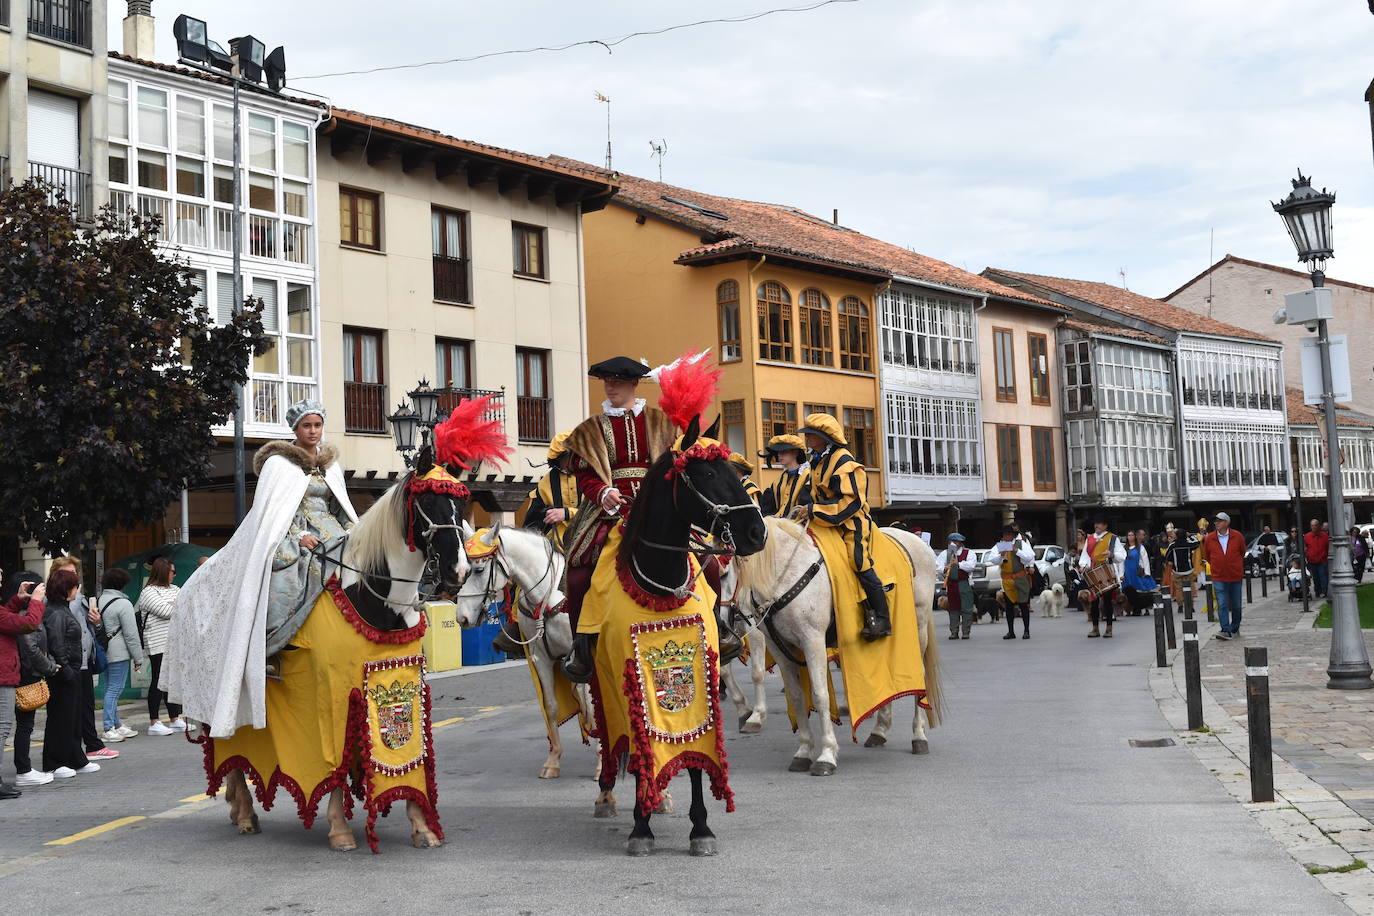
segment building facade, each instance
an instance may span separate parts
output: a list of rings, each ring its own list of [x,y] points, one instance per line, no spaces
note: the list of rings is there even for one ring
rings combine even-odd
[[[441,412],[463,398],[492,394],[515,452],[506,467],[480,467],[467,476],[482,517],[516,509],[527,495],[552,436],[586,416],[586,316],[582,270],[582,214],[602,208],[616,189],[604,171],[493,147],[364,113],[335,109],[319,129],[318,168],[323,399],[330,416],[327,426],[360,507],[392,483],[405,470],[385,419],[422,379],[442,390]]]
[[[1326,501],[1328,490],[1327,458],[1325,424],[1320,409],[1306,405],[1301,390],[1290,387],[1287,391],[1288,418],[1292,444],[1291,451],[1297,495],[1302,505],[1301,511],[1294,505],[1293,522],[1301,531],[1306,529],[1307,519],[1314,517],[1325,519],[1327,515]],[[1356,523],[1374,522],[1374,422],[1365,417],[1339,410],[1337,417],[1343,492],[1346,502],[1353,505]]]
[[[1312,287],[1309,274],[1300,271],[1228,255],[1165,297],[1164,301],[1191,312],[1241,327],[1263,326],[1266,333],[1283,344],[1283,375],[1290,383],[1301,384],[1301,342],[1311,336],[1304,326],[1272,325],[1269,318],[1284,304],[1284,295]],[[1374,353],[1374,287],[1326,277],[1325,286],[1332,291],[1334,316],[1329,323],[1331,334],[1347,334],[1351,359],[1352,406],[1365,413],[1374,413],[1374,371],[1369,360],[1356,358],[1357,354]]]

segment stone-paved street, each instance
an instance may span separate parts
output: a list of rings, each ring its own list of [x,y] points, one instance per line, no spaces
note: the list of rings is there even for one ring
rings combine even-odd
[[[1374,691],[1332,691],[1325,686],[1331,630],[1309,628],[1318,604],[1313,602],[1313,613],[1303,614],[1301,604],[1272,593],[1268,599],[1259,599],[1259,582],[1255,583],[1256,602],[1245,609],[1240,639],[1227,642],[1210,639],[1201,649],[1203,684],[1229,714],[1243,721],[1246,711],[1243,646],[1263,645],[1269,652],[1272,729],[1275,753],[1336,795],[1366,818],[1374,818]],[[1365,630],[1365,641],[1374,656],[1374,631]]]

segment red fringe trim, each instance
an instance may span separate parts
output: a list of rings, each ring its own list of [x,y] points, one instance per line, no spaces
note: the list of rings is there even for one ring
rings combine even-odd
[[[431,721],[431,692],[428,684],[424,682],[423,698],[423,723],[425,792],[410,786],[395,786],[376,796],[373,795],[375,773],[371,762],[372,758],[370,729],[366,727],[365,711],[360,741],[352,743],[361,759],[361,770],[366,789],[364,807],[368,814],[365,830],[369,846],[374,854],[379,852],[375,826],[378,817],[386,816],[395,802],[402,800],[416,802],[423,812],[427,826],[443,841],[444,835],[437,811],[437,790]],[[355,688],[354,695],[361,700],[360,692]]]
[[[851,738],[857,744],[857,732],[861,724],[883,707],[899,699],[910,696],[915,696],[919,706],[927,710],[931,709],[927,696],[927,691],[923,689],[905,691],[897,693],[872,708],[856,719],[851,718]]]
[[[616,571],[619,582],[626,593],[635,603],[646,609],[661,612],[676,610],[684,606],[692,598],[690,594],[680,599],[671,595],[659,596],[649,593],[634,580],[624,553],[620,552],[616,557]],[[689,557],[689,569],[692,562]]]
[[[695,443],[686,450],[676,454],[672,467],[664,476],[664,480],[671,480],[682,473],[685,469],[687,464],[693,461],[729,460],[731,452],[729,447],[722,444],[704,445],[700,443]]]
[[[723,731],[720,724],[718,659],[715,652],[707,646],[706,682],[716,734],[716,747],[719,763],[699,751],[687,750],[676,755],[667,762],[655,778],[653,771],[653,746],[643,722],[646,716],[643,694],[635,658],[626,659],[623,689],[629,704],[629,720],[634,749],[629,755],[626,770],[637,777],[637,800],[643,812],[657,811],[669,783],[684,768],[701,770],[709,776],[712,792],[716,799],[725,801],[727,813],[735,810],[733,793],[728,786],[728,765],[725,754]]]
[[[353,627],[357,633],[372,642],[380,644],[404,644],[419,640],[427,629],[427,617],[422,613],[418,625],[405,630],[387,631],[379,630],[362,618],[340,585],[338,575],[333,575],[326,586],[342,615]]]

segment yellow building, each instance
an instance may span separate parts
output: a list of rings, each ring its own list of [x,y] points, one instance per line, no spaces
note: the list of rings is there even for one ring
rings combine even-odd
[[[619,192],[607,208],[584,218],[589,362],[621,354],[657,365],[691,350],[712,349],[723,373],[720,397],[721,434],[733,449],[752,457],[772,435],[796,430],[808,412],[830,412],[843,422],[854,453],[868,469],[869,501],[880,506],[884,494],[879,426],[879,388],[873,309],[875,292],[890,276],[885,269],[832,256],[823,240],[850,231],[790,208],[719,197],[621,175]],[[777,472],[761,469],[754,479],[766,487]],[[601,399],[599,386],[592,383],[592,403]],[[652,384],[641,393],[653,400]]]

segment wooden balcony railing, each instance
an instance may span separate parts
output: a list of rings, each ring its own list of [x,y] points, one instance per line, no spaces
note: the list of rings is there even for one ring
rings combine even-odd
[[[385,383],[345,382],[344,388],[345,398],[345,432],[372,433],[387,433],[385,400],[386,396],[386,388]]]
[[[550,398],[521,396],[517,398],[518,414],[518,437],[520,441],[539,442],[546,442],[550,440],[550,422],[552,402]]]
[[[470,303],[468,284],[468,267],[466,259],[445,257],[437,255],[433,257],[433,296],[435,300],[447,302]]]
[[[448,416],[462,400],[473,400],[490,395],[496,396],[490,403],[484,418],[496,421],[504,425],[506,417],[503,391],[455,387],[440,390],[440,398],[438,404],[438,416]]]

